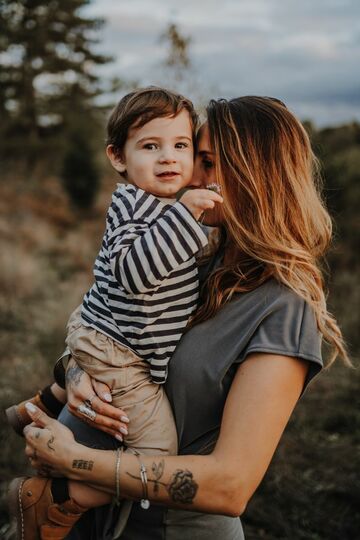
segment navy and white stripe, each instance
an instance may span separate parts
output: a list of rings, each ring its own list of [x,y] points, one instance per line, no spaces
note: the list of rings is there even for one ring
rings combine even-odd
[[[187,208],[180,202],[170,205],[164,204],[157,198],[132,185],[119,185],[112,197],[112,202],[107,214],[106,229],[101,248],[94,266],[95,283],[84,297],[82,315],[84,323],[102,332],[128,348],[150,363],[150,372],[154,382],[161,384],[166,380],[169,359],[179,341],[190,316],[196,310],[198,298],[198,275],[195,254],[207,244],[207,236]]]

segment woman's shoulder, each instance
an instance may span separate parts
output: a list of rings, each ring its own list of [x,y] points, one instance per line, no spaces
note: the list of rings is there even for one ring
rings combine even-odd
[[[262,319],[270,314],[285,311],[293,312],[298,315],[300,311],[304,309],[306,302],[302,297],[283,284],[274,279],[270,279],[252,290],[235,294],[231,302],[227,305],[230,310],[244,315],[251,320]]]
[[[249,353],[256,352],[265,352],[293,356],[310,361],[314,369],[311,374],[315,374],[322,365],[321,344],[322,338],[318,328],[315,313],[312,307],[300,296],[283,284],[272,278],[249,293],[238,295],[233,304],[233,309],[238,310],[253,328],[247,345],[239,357],[239,361],[244,360]]]

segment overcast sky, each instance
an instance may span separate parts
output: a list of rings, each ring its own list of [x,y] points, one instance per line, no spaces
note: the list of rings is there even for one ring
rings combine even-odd
[[[233,97],[247,94],[268,95],[282,99],[301,118],[312,118],[318,126],[338,124],[360,118],[360,0],[132,0],[95,0],[87,10],[92,15],[105,17],[106,24],[101,32],[101,51],[112,54],[116,60],[103,69],[105,73],[135,80],[142,84],[167,84],[167,79],[160,67],[166,56],[165,44],[161,43],[159,37],[170,22],[175,22],[185,36],[191,37],[190,51],[193,75],[186,91],[195,100],[201,95],[204,100],[213,97]]]

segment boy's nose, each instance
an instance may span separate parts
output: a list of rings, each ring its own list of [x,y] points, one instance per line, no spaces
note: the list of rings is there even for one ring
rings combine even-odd
[[[164,148],[161,153],[159,157],[159,162],[162,163],[172,163],[176,162],[176,157],[174,151],[170,148]]]

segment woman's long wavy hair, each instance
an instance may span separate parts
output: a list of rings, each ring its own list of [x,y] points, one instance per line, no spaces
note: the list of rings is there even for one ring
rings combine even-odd
[[[308,135],[300,123],[281,101],[266,97],[248,96],[229,100],[211,100],[206,110],[211,146],[215,154],[216,177],[224,200],[222,208],[228,240],[235,249],[234,261],[218,269],[211,274],[202,293],[202,302],[191,322],[191,326],[212,317],[235,293],[252,290],[270,278],[274,278],[291,289],[313,307],[319,329],[325,340],[332,348],[329,364],[339,355],[350,365],[340,329],[332,315],[327,311],[322,272],[319,263],[329,244],[332,232],[331,220],[322,200],[320,192],[320,179],[318,163],[312,151]]]

